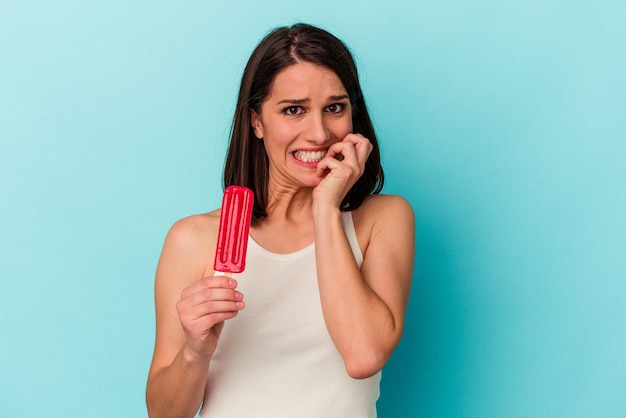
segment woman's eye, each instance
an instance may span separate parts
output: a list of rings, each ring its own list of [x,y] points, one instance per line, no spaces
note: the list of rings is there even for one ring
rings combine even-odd
[[[331,113],[339,113],[345,109],[345,105],[340,103],[334,103],[336,104],[332,104],[327,107],[327,111]]]
[[[282,111],[287,115],[297,115],[301,113],[302,113],[302,109],[298,106],[291,106],[286,108]]]

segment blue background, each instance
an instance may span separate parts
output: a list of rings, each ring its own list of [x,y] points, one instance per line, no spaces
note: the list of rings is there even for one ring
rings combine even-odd
[[[0,415],[4,417],[145,417],[144,390],[154,337],[152,286],[155,267],[166,231],[176,219],[218,207],[221,197],[221,170],[238,83],[247,57],[263,34],[275,26],[304,21],[323,26],[347,42],[356,54],[365,91],[380,138],[388,182],[385,191],[404,195],[415,208],[417,223],[416,267],[405,336],[384,372],[379,412],[381,417],[626,417],[626,24],[626,7],[622,1],[439,1],[280,2],[4,1],[0,1],[0,308]]]

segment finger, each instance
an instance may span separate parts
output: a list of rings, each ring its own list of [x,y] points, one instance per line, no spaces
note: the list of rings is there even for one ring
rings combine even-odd
[[[213,326],[220,324],[229,319],[231,319],[237,316],[239,312],[240,311],[232,311],[230,312],[216,313],[211,315],[210,322],[210,323],[214,324]]]
[[[367,138],[361,134],[348,133],[342,140],[342,142],[350,142],[356,145],[359,144],[371,143],[368,138]]]
[[[359,161],[365,161],[369,156],[373,149],[373,145],[371,143],[367,138],[360,134],[348,134],[341,142],[349,142],[353,144],[357,153],[359,157]]]
[[[192,294],[196,293],[201,290],[207,288],[225,288],[232,289],[236,288],[238,284],[236,280],[225,276],[210,276],[204,278],[201,280],[184,289],[181,293],[181,299],[188,297]]]
[[[359,171],[360,163],[354,145],[350,142],[339,142],[332,145],[322,161],[318,164],[318,168],[334,170],[332,169],[341,169],[342,165],[340,164],[345,164],[349,166],[354,170]],[[337,157],[341,155],[341,159]]]
[[[207,302],[216,301],[236,302],[243,300],[243,294],[240,292],[232,289],[214,288],[204,288],[190,295],[187,298],[183,299],[184,306],[193,307],[201,305]]]
[[[329,171],[336,170],[340,169],[341,162],[332,156],[333,155],[329,156],[327,152],[327,154],[318,164],[316,168],[317,170],[316,172],[319,177],[324,177]]]
[[[209,315],[204,316],[194,321],[192,325],[190,325],[188,331],[191,335],[200,336],[208,333],[213,327],[220,326],[225,321],[233,318],[238,315],[239,311],[232,311],[228,312],[222,312],[216,313]]]
[[[213,288],[206,288],[196,293],[192,296],[192,300],[199,300],[201,303],[205,301],[213,300],[234,301],[243,300],[243,294],[238,291],[233,289]]]
[[[177,309],[181,322],[185,324],[189,324],[210,316],[216,314],[221,314],[231,312],[237,312],[245,308],[245,302],[242,300],[236,301],[206,300],[198,305],[191,305],[182,301],[177,304]]]
[[[353,144],[358,149],[363,148],[368,149],[373,147],[370,140],[361,134],[357,134],[349,133],[343,138],[342,142],[349,142]]]
[[[232,312],[237,312],[245,308],[245,302],[241,301],[207,301],[195,307],[193,311],[189,313],[189,319],[196,320],[203,317]]]
[[[201,281],[205,286],[210,287],[214,287],[233,288],[237,287],[237,281],[231,277],[227,276],[219,275],[221,276],[212,276],[204,277]]]
[[[342,162],[348,158],[355,155],[354,150],[355,150],[354,145],[350,142],[346,141],[346,142],[343,141],[332,144],[329,148],[324,158],[331,159]]]

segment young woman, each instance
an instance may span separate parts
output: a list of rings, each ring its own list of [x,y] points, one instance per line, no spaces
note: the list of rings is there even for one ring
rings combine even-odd
[[[224,174],[224,185],[245,185],[255,190],[255,203],[245,272],[232,277],[216,276],[212,270],[220,210],[179,220],[168,233],[156,273],[155,294],[157,328],[155,349],[147,386],[147,403],[150,417],[194,417],[199,409],[202,417],[309,417],[340,418],[375,417],[381,370],[401,338],[411,282],[414,248],[414,217],[410,206],[402,197],[379,194],[384,180],[378,144],[362,94],[353,57],[342,42],[324,30],[303,24],[275,29],[261,41],[249,59],[242,79]]]

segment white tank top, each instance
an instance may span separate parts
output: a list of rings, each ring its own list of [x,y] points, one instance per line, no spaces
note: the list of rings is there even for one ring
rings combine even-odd
[[[210,418],[376,418],[376,402],[379,396],[380,372],[368,379],[353,379],[346,373],[343,361],[327,331],[322,314],[316,271],[314,243],[291,254],[276,254],[265,250],[250,237],[245,272],[235,276],[247,305],[236,317],[226,322],[215,353],[210,365],[204,401],[200,416]],[[351,213],[343,211],[342,218],[345,231],[359,267],[363,259],[357,240]]]

